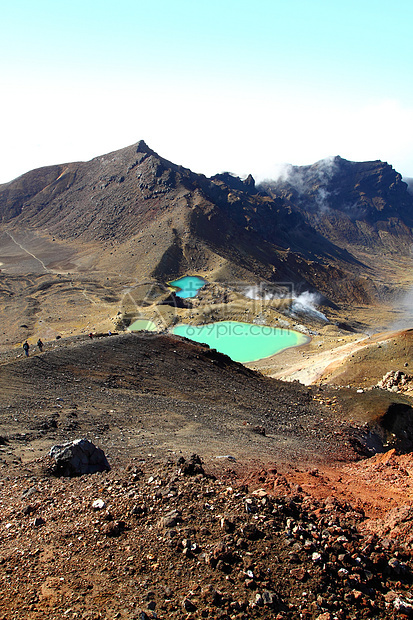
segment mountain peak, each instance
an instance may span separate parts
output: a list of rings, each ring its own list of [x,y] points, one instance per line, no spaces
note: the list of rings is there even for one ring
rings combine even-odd
[[[155,152],[151,149],[150,148],[143,139],[141,139],[133,146],[136,147],[136,152],[143,153],[154,154]]]
[[[245,192],[255,192],[255,181],[252,175],[250,173],[245,179],[241,179],[241,178],[229,172],[224,172],[215,175],[211,177],[212,182],[224,183],[228,187],[232,189]]]

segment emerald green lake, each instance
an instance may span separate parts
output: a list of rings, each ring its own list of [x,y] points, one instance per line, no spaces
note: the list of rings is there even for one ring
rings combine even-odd
[[[205,284],[205,280],[198,276],[186,276],[179,279],[172,281],[168,283],[170,286],[179,289],[175,293],[177,297],[184,298],[191,298],[195,297],[200,289]]]
[[[129,332],[130,331],[156,331],[156,326],[152,321],[144,319],[139,319],[135,321],[128,327]]]
[[[251,362],[268,357],[288,348],[308,343],[311,339],[304,334],[288,329],[274,328],[267,326],[231,321],[223,321],[199,326],[180,324],[176,326],[172,330],[174,334],[185,337],[196,342],[209,344],[209,348],[213,348],[227,355],[236,362]]]

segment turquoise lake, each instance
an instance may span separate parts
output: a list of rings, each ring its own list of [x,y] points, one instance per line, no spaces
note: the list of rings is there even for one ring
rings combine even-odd
[[[227,355],[233,360],[239,362],[252,362],[268,357],[288,348],[308,343],[311,339],[304,334],[292,330],[232,321],[223,321],[199,326],[180,324],[174,327],[172,332],[177,335],[182,336],[199,343],[206,343],[209,347]]]
[[[186,276],[181,278],[174,281],[168,282],[169,286],[179,289],[175,293],[177,297],[184,298],[192,298],[196,296],[198,292],[202,287],[206,283],[204,279],[198,276]]]
[[[128,327],[128,331],[156,331],[156,326],[152,321],[144,319],[139,319],[135,321]]]

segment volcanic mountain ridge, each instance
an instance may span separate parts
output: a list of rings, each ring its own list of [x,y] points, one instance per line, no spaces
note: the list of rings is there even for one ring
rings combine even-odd
[[[393,295],[397,287],[390,282],[399,267],[404,271],[412,243],[413,199],[401,177],[390,165],[379,161],[359,163],[349,162],[338,157],[306,167],[291,167],[288,177],[283,181],[264,183],[257,187],[251,175],[244,181],[227,173],[208,178],[165,160],[142,142],[86,162],[63,164],[34,170],[0,187],[0,210],[3,232],[34,230],[62,242],[62,251],[69,245],[80,253],[94,255],[93,269],[115,272],[121,270],[126,275],[164,280],[190,272],[209,274],[215,281],[260,280],[275,283],[291,282],[299,289],[319,291],[329,303],[371,303]]]

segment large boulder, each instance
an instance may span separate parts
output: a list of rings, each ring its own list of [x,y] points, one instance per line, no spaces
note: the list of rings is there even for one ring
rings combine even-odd
[[[49,454],[54,459],[55,463],[52,473],[57,476],[62,476],[69,477],[105,471],[111,468],[103,451],[87,439],[82,438],[60,445],[56,445],[52,447]]]

